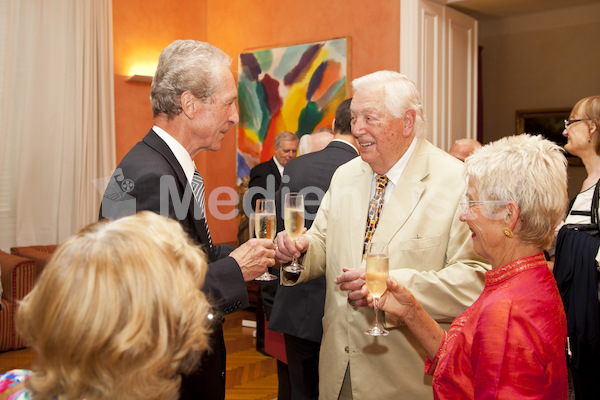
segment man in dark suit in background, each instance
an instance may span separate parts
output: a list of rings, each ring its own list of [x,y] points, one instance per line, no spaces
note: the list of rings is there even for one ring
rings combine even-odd
[[[295,286],[281,286],[277,287],[268,328],[284,334],[289,376],[293,400],[306,399],[318,399],[318,365],[321,337],[323,332],[321,322],[324,312],[325,290],[325,276]],[[286,193],[311,189],[305,196],[305,226],[310,229],[324,193],[328,190],[331,178],[338,167],[354,158],[358,155],[351,129],[350,99],[346,99],[337,107],[334,125],[335,138],[322,150],[307,154],[290,161],[284,169],[284,176],[289,176],[289,183],[284,179],[280,189]],[[278,231],[283,230],[283,220],[280,205],[277,206]]]
[[[237,89],[230,67],[231,59],[219,49],[207,43],[189,40],[179,40],[170,44],[161,54],[151,88],[151,100],[155,125],[144,138],[127,153],[115,171],[104,195],[99,217],[112,219],[143,210],[149,210],[179,221],[193,241],[204,248],[209,258],[208,272],[202,289],[213,305],[213,323],[209,346],[211,350],[203,356],[196,372],[182,378],[181,399],[225,399],[225,352],[221,316],[249,306],[245,281],[253,280],[274,264],[274,244],[268,239],[252,239],[236,249],[225,245],[213,245],[207,223],[203,180],[195,168],[194,157],[204,150],[219,151],[226,132],[239,121],[236,105]]]
[[[282,131],[275,136],[274,147],[274,156],[270,159],[253,167],[250,172],[249,191],[251,198],[252,211],[255,209],[257,199],[266,197],[261,193],[253,193],[252,188],[261,188],[266,190],[267,197],[274,198],[268,195],[271,191],[272,196],[278,190],[281,183],[281,178],[285,165],[296,156],[298,148],[298,138],[294,133],[287,131]]]
[[[284,167],[291,160],[296,157],[299,141],[297,137],[293,132],[287,131],[282,131],[275,136],[274,145],[274,156],[269,160],[259,164],[251,169],[247,195],[250,196],[252,210],[255,210],[257,200],[263,198],[269,198],[274,199],[275,193],[279,188]],[[271,284],[267,282],[261,284],[256,312],[257,325],[256,338],[256,349],[265,354],[264,348],[265,328],[264,317],[269,318],[277,284]],[[286,369],[285,365],[282,361],[278,360],[278,370]],[[270,272],[279,277],[279,270],[274,270]]]

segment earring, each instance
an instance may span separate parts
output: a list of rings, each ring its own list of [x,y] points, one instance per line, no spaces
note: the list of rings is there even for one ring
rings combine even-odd
[[[509,238],[513,238],[513,233],[509,228],[505,227],[502,230],[503,234],[507,237]]]
[[[588,143],[591,143],[591,137],[592,136],[588,137]]]

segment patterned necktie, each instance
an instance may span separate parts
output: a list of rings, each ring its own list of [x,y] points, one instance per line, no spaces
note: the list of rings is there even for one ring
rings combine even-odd
[[[366,254],[367,247],[372,238],[377,225],[384,200],[385,189],[389,181],[389,179],[384,175],[377,175],[376,192],[369,205],[367,224],[364,241],[363,251],[363,255]]]
[[[211,249],[213,246],[211,235],[208,226],[206,219],[205,208],[205,193],[203,179],[197,170],[195,168],[194,174],[191,185],[194,196],[199,207],[201,211],[201,216],[204,222],[204,223],[208,238],[209,246]]]

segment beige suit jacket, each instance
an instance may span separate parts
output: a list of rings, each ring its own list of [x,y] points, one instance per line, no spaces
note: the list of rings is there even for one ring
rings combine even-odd
[[[358,157],[338,169],[324,198],[312,227],[306,235],[309,240],[309,247],[303,261],[307,269],[299,276],[298,283],[326,274],[326,298],[319,371],[320,375],[320,399],[337,399],[343,380],[347,365],[350,364],[353,399],[432,399],[431,378],[424,375],[425,353],[414,336],[403,326],[389,327],[390,336],[377,338],[366,335],[362,332],[374,322],[374,309],[353,307],[347,300],[347,293],[334,284],[334,279],[342,273],[342,269],[364,267],[362,252],[373,173],[369,165]],[[388,242],[390,261],[390,274],[411,291],[429,314],[447,330],[450,321],[470,306],[483,290],[484,274],[490,267],[473,252],[472,242],[467,224],[459,221],[460,210],[459,203],[466,190],[462,163],[423,139],[417,139],[418,143],[391,197],[384,205],[373,240]],[[283,277],[282,284],[293,284]]]

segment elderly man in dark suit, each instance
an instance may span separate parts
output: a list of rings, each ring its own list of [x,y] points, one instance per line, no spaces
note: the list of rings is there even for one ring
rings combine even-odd
[[[318,399],[318,384],[319,378],[318,369],[320,345],[323,331],[321,321],[324,313],[325,291],[325,277],[323,276],[301,285],[293,286],[279,286],[276,292],[269,323],[269,328],[284,334],[289,377],[292,399]],[[284,169],[284,176],[289,177],[288,184],[285,179],[280,189],[284,193],[293,192],[308,191],[305,195],[305,226],[310,229],[324,193],[328,190],[331,178],[338,167],[356,157],[358,154],[351,131],[351,120],[350,107],[351,99],[346,99],[337,107],[334,125],[335,138],[322,150],[307,154],[290,161]],[[278,231],[283,230],[282,212],[278,212]]]
[[[274,246],[271,240],[254,239],[235,249],[230,246],[213,244],[206,220],[204,186],[202,178],[196,169],[193,159],[203,150],[218,151],[227,131],[240,120],[235,105],[237,89],[230,67],[231,59],[219,49],[207,43],[189,40],[179,40],[170,44],[161,54],[151,88],[151,100],[155,125],[144,138],[129,151],[115,170],[104,196],[99,218],[114,218],[144,210],[150,210],[179,221],[191,238],[206,251],[210,262],[203,289],[213,304],[213,329],[209,346],[211,351],[204,355],[196,372],[182,378],[181,399],[225,399],[225,349],[222,330],[222,315],[249,306],[245,281],[250,281],[274,264]]]

